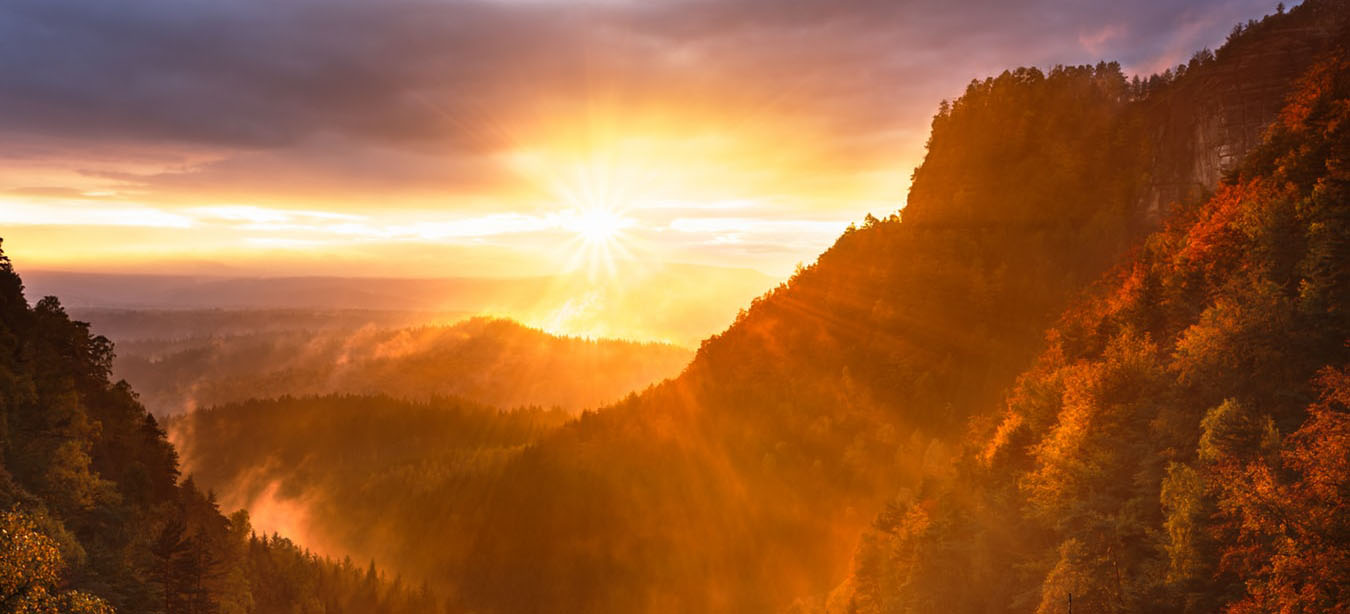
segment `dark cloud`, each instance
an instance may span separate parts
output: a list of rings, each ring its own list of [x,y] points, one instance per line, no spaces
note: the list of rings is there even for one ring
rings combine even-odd
[[[335,185],[360,197],[376,194],[428,195],[446,193],[448,186],[462,192],[491,193],[504,197],[522,188],[519,179],[485,157],[469,155],[423,155],[415,151],[352,140],[336,136],[320,136],[289,147],[240,151],[216,160],[183,168],[147,173],[111,171],[90,171],[85,174],[110,180],[132,192],[163,192],[179,194],[209,193],[219,199],[242,202],[261,202],[311,199],[317,195],[329,199]]]
[[[543,118],[583,117],[598,102],[657,114],[671,108],[701,109],[703,118],[721,117],[724,131],[754,121],[814,127],[838,141],[814,146],[859,156],[898,145],[875,135],[906,132],[907,146],[922,142],[922,128],[940,98],[957,95],[967,80],[1018,65],[1092,62],[1103,57],[1144,68],[1184,51],[1219,42],[1234,22],[1274,8],[1251,0],[1147,0],[1135,3],[1034,0],[1023,2],[928,0],[724,0],[568,2],[541,0],[137,0],[10,0],[0,5],[0,137],[45,135],[78,141],[218,147],[227,159],[173,172],[121,177],[129,183],[183,189],[257,181],[263,190],[265,170],[378,190],[406,182],[460,186],[499,180],[484,157],[520,142],[528,125]]]

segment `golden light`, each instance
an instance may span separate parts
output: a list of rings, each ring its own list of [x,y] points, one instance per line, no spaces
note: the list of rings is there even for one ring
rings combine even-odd
[[[618,260],[633,261],[637,239],[628,232],[638,227],[638,220],[628,214],[635,212],[635,204],[646,200],[655,175],[640,161],[645,157],[618,147],[610,148],[593,146],[587,147],[560,146],[518,151],[507,158],[508,163],[521,179],[539,188],[556,209],[550,217],[560,229],[573,235],[572,239],[558,245],[557,262],[562,263],[565,271],[585,270],[593,281],[602,276],[609,282],[615,281]]]
[[[591,244],[608,243],[616,240],[623,228],[632,225],[632,221],[613,212],[599,208],[594,208],[581,211],[567,226],[584,241]]]
[[[561,227],[575,233],[575,240],[568,244],[571,252],[567,269],[585,268],[592,278],[602,273],[612,280],[616,271],[616,259],[632,259],[627,245],[628,239],[625,235],[625,230],[636,225],[636,221],[623,215],[622,211],[612,209],[599,204],[590,204],[570,210],[563,215]]]

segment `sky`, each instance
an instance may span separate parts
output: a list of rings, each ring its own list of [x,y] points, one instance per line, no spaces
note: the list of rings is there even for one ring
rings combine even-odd
[[[942,99],[957,98],[968,82],[1015,67],[1119,61],[1129,75],[1156,73],[1222,41],[1234,24],[1275,10],[1267,0],[1194,1],[722,0],[8,0],[0,6],[0,230],[7,254],[22,268],[84,271],[412,277],[545,275],[581,267],[605,270],[636,262],[677,262],[753,269],[781,278],[825,249],[850,222],[902,209],[911,172],[921,162],[931,117]]]

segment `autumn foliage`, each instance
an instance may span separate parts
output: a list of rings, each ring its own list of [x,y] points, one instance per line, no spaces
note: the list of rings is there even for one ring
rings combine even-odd
[[[1350,361],[1350,183],[1350,68],[1345,49],[1336,49],[1308,74],[1262,145],[1207,202],[1178,208],[1130,262],[1106,279],[1047,334],[1048,349],[1008,394],[1000,418],[974,422],[956,473],[899,494],[863,538],[850,579],[817,607],[848,612],[926,611],[939,605],[954,612],[1019,611],[1047,614],[1066,611],[1071,594],[1075,612],[1347,612],[1350,528],[1346,497],[1350,490],[1350,421],[1346,366]]]

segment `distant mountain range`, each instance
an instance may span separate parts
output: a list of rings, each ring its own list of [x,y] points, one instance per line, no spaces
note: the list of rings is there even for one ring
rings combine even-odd
[[[353,310],[425,313],[428,320],[449,314],[506,316],[530,325],[565,334],[665,341],[690,346],[733,321],[738,307],[781,281],[753,270],[681,264],[618,267],[613,277],[577,272],[548,277],[407,279],[387,278],[296,277],[258,278],[168,275],[126,275],[47,271],[25,272],[30,297],[57,295],[70,308],[113,308],[135,310],[198,309],[225,310],[251,309],[340,311]]]
[[[562,409],[572,414],[606,404],[678,374],[692,358],[692,350],[665,344],[558,337],[506,320],[479,317],[447,325],[385,328],[369,324],[343,327],[326,318],[327,328],[304,328],[196,336],[176,339],[122,337],[118,342],[113,374],[131,383],[146,406],[157,415],[165,416],[208,406],[259,398],[332,394],[380,394],[408,400],[428,400],[435,397],[458,397],[505,409],[527,406]],[[239,322],[238,312],[208,312],[204,315],[234,315],[232,322]]]

